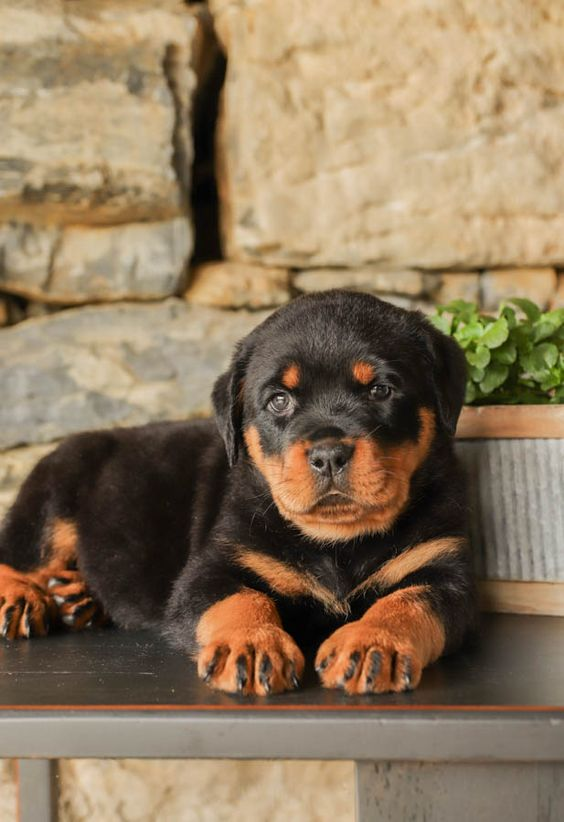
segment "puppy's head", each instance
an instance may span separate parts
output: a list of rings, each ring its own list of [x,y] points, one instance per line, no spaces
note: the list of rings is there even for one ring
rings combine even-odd
[[[463,400],[465,379],[464,355],[453,341],[434,329],[420,314],[399,309],[372,296],[344,291],[331,291],[303,297],[277,311],[238,345],[230,369],[217,380],[213,395],[218,424],[232,465],[243,448],[265,479],[280,513],[311,538],[323,541],[344,540],[388,529],[408,502],[412,476],[425,461],[436,437],[453,435]]]

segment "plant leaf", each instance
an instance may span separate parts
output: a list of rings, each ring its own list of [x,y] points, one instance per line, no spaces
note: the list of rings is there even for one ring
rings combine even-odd
[[[470,322],[459,326],[454,336],[457,341],[464,347],[465,347],[471,342],[480,338],[484,333],[484,328],[477,319]]]
[[[474,303],[468,302],[461,299],[456,299],[441,307],[446,311],[457,316],[463,321],[468,322],[478,314],[478,306]]]
[[[450,335],[452,326],[452,318],[447,316],[443,314],[437,314],[429,316],[429,320],[438,330],[447,335]]]
[[[483,345],[478,345],[475,351],[469,350],[466,351],[466,358],[469,364],[483,370],[490,362],[491,356],[489,349]]]
[[[481,391],[485,394],[489,394],[504,383],[507,378],[509,373],[509,369],[507,366],[493,362],[490,366],[487,371],[483,380],[481,381],[479,386]]]
[[[561,324],[556,319],[552,320],[549,320],[541,318],[533,327],[532,338],[533,342],[537,343],[552,336],[557,331]]]
[[[511,365],[517,360],[517,348],[514,342],[509,338],[503,345],[498,348],[493,350],[492,357],[495,361],[505,365]]]
[[[533,302],[525,298],[513,298],[508,301],[522,310],[529,320],[531,322],[535,322],[541,317],[541,311]]]
[[[510,306],[504,305],[499,315],[502,316],[507,320],[508,326],[510,330],[514,328],[517,324],[516,312]]]
[[[507,321],[504,317],[500,317],[497,321],[490,325],[480,339],[481,346],[482,345],[492,349],[501,346],[507,339],[509,335],[509,330]]]
[[[471,380],[476,383],[480,383],[484,379],[485,375],[485,370],[483,369],[472,366],[468,369],[468,373]]]
[[[476,387],[474,383],[469,380],[466,385],[465,400],[465,404],[471,404],[476,399],[477,393]]]
[[[530,375],[537,381],[543,381],[548,378],[550,369],[553,368],[558,360],[559,354],[557,347],[553,343],[543,342],[536,346],[529,352],[522,354],[520,360],[520,365],[525,372]]]

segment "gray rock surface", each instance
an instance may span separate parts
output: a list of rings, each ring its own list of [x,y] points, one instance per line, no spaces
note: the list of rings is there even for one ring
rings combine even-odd
[[[211,411],[210,392],[214,381],[229,360],[234,343],[248,332],[266,316],[265,312],[229,312],[209,308],[188,306],[185,302],[173,298],[155,305],[124,304],[72,309],[49,316],[24,322],[0,331],[0,448],[6,449],[25,444],[49,442],[75,432],[96,428],[139,424],[151,420],[184,418],[205,415]]]
[[[169,296],[179,290],[182,285],[192,247],[191,227],[187,218],[179,217],[171,220],[147,223],[134,223],[109,227],[78,226],[57,228],[42,228],[27,224],[9,224],[0,229],[0,288],[27,298],[61,304],[73,304],[124,299],[155,299]]]

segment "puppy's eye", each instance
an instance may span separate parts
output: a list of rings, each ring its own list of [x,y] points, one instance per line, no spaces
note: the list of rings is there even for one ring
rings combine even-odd
[[[267,407],[272,413],[279,415],[285,415],[291,413],[294,406],[294,402],[290,394],[284,392],[280,392],[273,395],[268,402]]]
[[[384,384],[377,384],[372,385],[369,391],[369,394],[372,399],[378,400],[382,400],[387,398],[391,395],[392,391],[391,386]]]

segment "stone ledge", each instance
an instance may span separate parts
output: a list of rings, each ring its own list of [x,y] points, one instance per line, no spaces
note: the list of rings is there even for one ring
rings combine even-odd
[[[0,363],[0,448],[10,448],[24,444],[49,442],[75,432],[97,428],[140,424],[151,420],[187,418],[209,414],[211,410],[210,395],[214,380],[228,363],[235,343],[268,315],[264,312],[229,312],[203,307],[191,307],[181,300],[172,299],[153,305],[127,304],[72,309],[38,319],[31,319],[0,332],[3,357]]]
[[[30,225],[10,224],[0,228],[0,289],[29,299],[65,305],[125,299],[151,300],[174,295],[182,285],[192,247],[191,228],[187,218],[178,218],[170,221],[132,224],[110,227],[90,227],[38,228]]]

